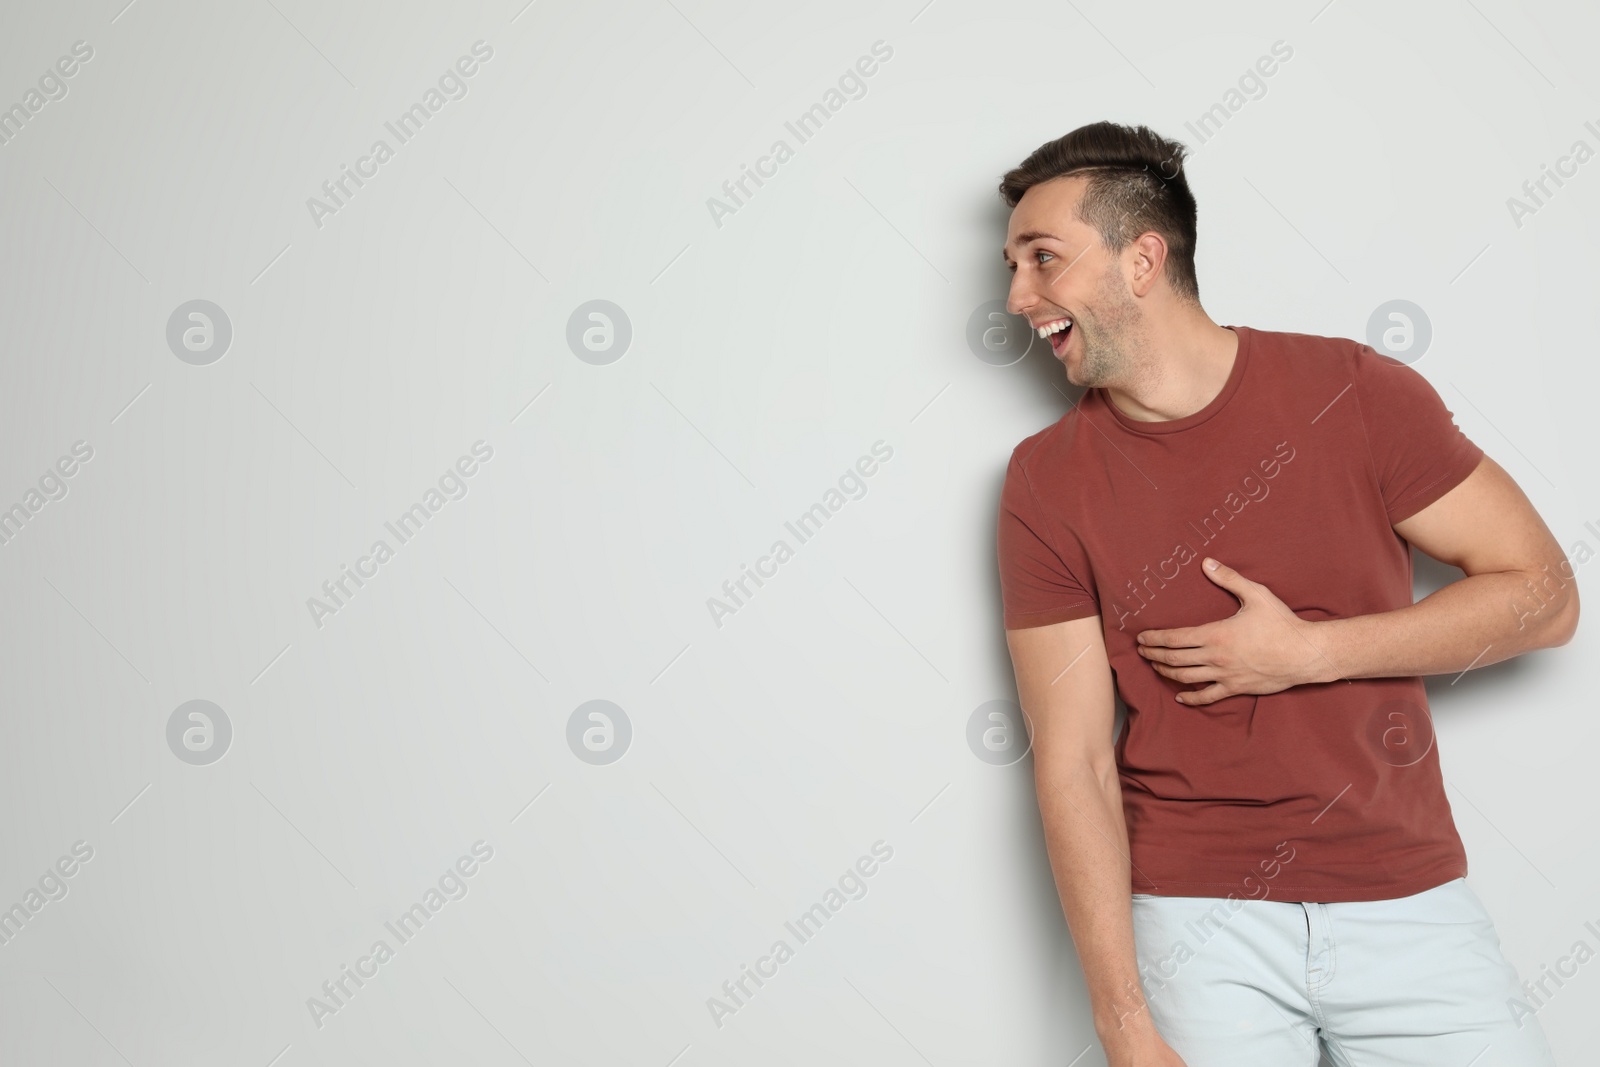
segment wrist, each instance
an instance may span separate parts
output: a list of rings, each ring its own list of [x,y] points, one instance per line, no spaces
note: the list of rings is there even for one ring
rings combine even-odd
[[[1097,1036],[1104,1048],[1133,1047],[1158,1036],[1157,1030],[1142,996],[1135,1001],[1127,998],[1119,998],[1119,1002],[1108,1006],[1105,1010],[1095,1012],[1094,1023]]]
[[[1306,676],[1302,684],[1332,683],[1342,677],[1333,654],[1333,642],[1329,624],[1338,620],[1314,621],[1307,620],[1305,625],[1304,634],[1307,642],[1314,651],[1305,668]]]
[[[1147,1048],[1153,1044],[1162,1040],[1158,1031],[1149,1019],[1147,1014],[1143,1014],[1144,1022],[1137,1025],[1126,1019],[1120,1029],[1114,1021],[1107,1027],[1096,1027],[1096,1036],[1104,1051],[1110,1054],[1133,1052]]]

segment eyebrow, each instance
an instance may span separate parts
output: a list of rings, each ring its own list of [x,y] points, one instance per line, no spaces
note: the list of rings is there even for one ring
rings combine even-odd
[[[1019,247],[1040,239],[1062,240],[1057,235],[1041,231],[1027,231],[1017,235],[1016,240]],[[1004,246],[1002,250],[1002,258],[1008,262],[1010,258]]]

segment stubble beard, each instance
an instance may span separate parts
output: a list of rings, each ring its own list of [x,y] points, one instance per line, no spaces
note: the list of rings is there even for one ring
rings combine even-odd
[[[1100,306],[1085,322],[1074,321],[1074,332],[1078,333],[1082,351],[1076,374],[1068,367],[1068,378],[1073,384],[1086,388],[1126,385],[1137,364],[1136,356],[1141,348],[1140,314],[1137,305],[1121,286],[1120,278],[1108,270],[1099,288]],[[1067,365],[1067,357],[1063,355],[1063,363]]]

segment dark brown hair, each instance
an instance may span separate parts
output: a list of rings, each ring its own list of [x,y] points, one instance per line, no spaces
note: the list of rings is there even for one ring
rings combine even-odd
[[[1108,251],[1120,252],[1142,233],[1153,231],[1162,235],[1168,246],[1166,270],[1169,283],[1178,295],[1198,304],[1199,295],[1194,263],[1197,228],[1197,207],[1183,171],[1186,146],[1164,138],[1142,124],[1135,128],[1104,121],[1083,126],[1042,145],[1002,178],[999,188],[1002,199],[1013,209],[1031,187],[1056,178],[1080,174],[1088,179],[1076,212],[1080,221],[1096,230]]]

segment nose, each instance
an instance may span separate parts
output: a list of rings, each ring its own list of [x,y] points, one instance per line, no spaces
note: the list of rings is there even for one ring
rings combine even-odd
[[[1012,277],[1006,304],[1007,311],[1013,315],[1025,315],[1028,308],[1032,307],[1036,302],[1036,297],[1031,291],[1021,271],[1017,271]]]

